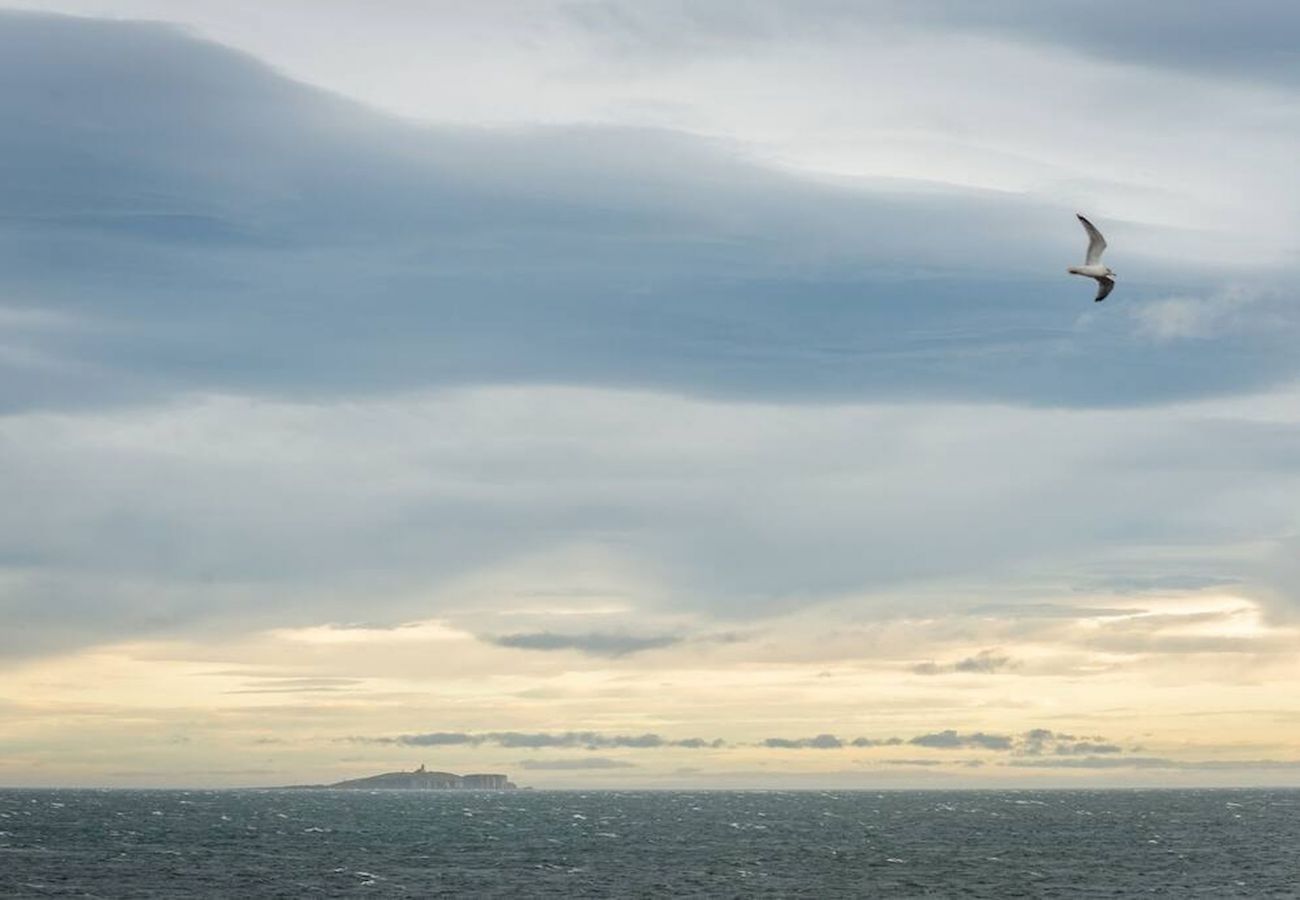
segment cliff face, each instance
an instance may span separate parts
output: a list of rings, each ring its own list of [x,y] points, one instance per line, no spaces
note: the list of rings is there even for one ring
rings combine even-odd
[[[427,771],[422,767],[414,772],[396,772],[343,781],[326,786],[333,789],[402,790],[505,790],[516,788],[504,774],[471,774],[463,776],[451,773]]]

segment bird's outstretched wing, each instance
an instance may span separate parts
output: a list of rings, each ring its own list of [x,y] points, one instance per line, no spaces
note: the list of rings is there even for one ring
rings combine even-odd
[[[1115,279],[1108,277],[1102,277],[1097,279],[1099,287],[1098,292],[1095,298],[1095,302],[1099,302],[1105,299],[1111,292],[1115,285]]]
[[[1091,222],[1080,214],[1075,214],[1083,226],[1089,237],[1089,243],[1086,256],[1085,265],[1094,265],[1098,263],[1103,252],[1107,248],[1107,243],[1101,234]]]

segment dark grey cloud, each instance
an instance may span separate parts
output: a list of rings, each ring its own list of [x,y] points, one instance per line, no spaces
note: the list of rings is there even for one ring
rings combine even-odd
[[[389,743],[395,743],[412,746],[452,746],[468,744],[478,744],[487,739],[483,736],[457,732],[434,732],[421,734],[405,735],[395,738],[384,738],[366,739],[374,742]]]
[[[964,672],[977,672],[981,675],[989,675],[1015,665],[1013,659],[1005,655],[987,650],[953,663],[953,671]]]
[[[1040,728],[1017,735],[976,732],[965,733],[950,729],[922,734],[906,739],[900,737],[878,738],[860,737],[850,740],[826,733],[806,738],[790,738],[774,737],[765,739],[760,746],[776,749],[839,749],[845,747],[859,748],[893,746],[906,744],[944,750],[971,748],[1030,755],[1049,753],[1060,755],[1105,754],[1122,752],[1122,748],[1099,737],[1080,738],[1073,735]]]
[[[1019,754],[1029,756],[1037,756],[1049,753],[1059,756],[1105,755],[1123,753],[1123,748],[1098,736],[1088,737],[1078,737],[1072,734],[1056,732],[1041,727],[1024,733],[1015,746],[1015,751]]]
[[[1086,741],[1080,741],[1075,743],[1059,743],[1053,748],[1053,752],[1058,755],[1080,755],[1117,754],[1123,752],[1123,748],[1115,744]]]
[[[935,675],[953,673],[994,674],[1015,666],[1014,660],[993,650],[984,650],[973,656],[964,658],[951,663],[944,664],[928,661],[913,666],[912,671],[924,675]]]
[[[867,748],[909,745],[945,750],[966,748],[1006,752],[1027,756],[1050,754],[1057,756],[1099,755],[1122,753],[1122,748],[1100,736],[1085,737],[1039,728],[1017,735],[959,731],[950,729],[922,734],[907,739],[896,736],[882,738],[860,737],[849,739],[826,732],[802,738],[768,737],[757,744],[761,747],[784,750],[836,750],[846,748]],[[710,740],[701,738],[674,739],[651,733],[636,735],[613,735],[590,731],[536,732],[491,731],[487,732],[436,732],[390,736],[349,738],[354,741],[412,746],[494,745],[507,748],[553,749],[658,749],[662,748],[717,749],[735,746],[720,738]]]
[[[504,635],[484,638],[488,642],[504,647],[542,651],[574,650],[588,655],[615,658],[682,643],[683,637],[671,635],[637,635],[596,632],[565,634],[550,632],[534,632]]]
[[[603,757],[581,757],[577,758],[541,760],[537,759],[526,759],[519,761],[518,765],[524,770],[586,770],[634,768],[635,764],[628,761]]]
[[[1052,730],[1043,728],[1035,728],[1023,734],[1021,739],[1020,748],[1021,752],[1030,755],[1037,755],[1042,753],[1045,747],[1049,746],[1060,740],[1073,740],[1074,736],[1066,734],[1056,734]]]
[[[768,738],[764,740],[762,745],[769,748],[786,749],[837,749],[844,746],[844,741],[830,734],[821,734],[814,737],[797,739],[775,738]]]
[[[0,291],[30,307],[71,317],[83,327],[35,335],[31,348],[69,365],[9,368],[0,384],[0,408],[120,402],[187,389],[286,394],[355,393],[412,386],[533,381],[662,387],[710,395],[834,399],[872,396],[990,398],[1053,404],[1131,404],[1275,381],[1297,370],[1286,328],[1248,337],[1224,335],[1216,358],[1129,338],[1116,322],[1082,330],[1041,296],[1079,244],[1069,212],[1005,195],[909,193],[889,185],[849,192],[754,167],[707,143],[677,135],[614,129],[562,129],[526,134],[414,128],[286,80],[246,57],[154,25],[3,14],[0,18],[0,81],[13,87],[0,92],[6,176],[0,183]],[[1177,287],[1168,277],[1130,262],[1132,301]],[[988,268],[1008,244],[1020,250],[1003,271]]]
[[[962,659],[954,663],[953,667],[956,672],[990,674],[1004,669],[1015,664],[1011,658],[992,651],[983,651],[975,656]]]
[[[1003,765],[1025,768],[1235,770],[1300,768],[1300,760],[1183,761],[1160,757],[1124,755],[1124,748],[1099,736],[1085,736],[1039,728],[1016,735],[942,730],[905,739],[898,737],[844,739],[828,732],[805,738],[767,738],[757,745],[772,750],[837,750],[847,748],[886,747],[910,745],[938,750],[972,749],[1007,754]],[[492,745],[512,749],[661,749],[665,748],[716,749],[738,746],[719,739],[668,739],[655,734],[633,735],[609,735],[586,731],[546,733],[496,732],[444,732],[350,739],[354,741],[420,747]],[[634,767],[633,762],[597,756],[521,760],[520,767],[535,770],[572,770]],[[884,766],[933,768],[953,764],[974,768],[986,764],[979,758],[953,759],[946,754],[941,757],[896,757],[870,761]]]
[[[1070,734],[1056,733],[1046,729],[1034,729],[1021,735],[1002,735],[979,732],[964,734],[953,729],[920,735],[907,740],[896,737],[885,739],[860,738],[850,741],[826,733],[812,738],[768,738],[759,745],[771,749],[795,750],[893,746],[907,744],[941,750],[974,749],[1008,753],[1017,759],[1046,759],[1043,765],[1048,766],[1063,758],[1115,758],[1117,767],[1124,748],[1100,738],[1082,739]],[[881,764],[932,766],[951,764],[953,760],[924,757],[920,758],[898,758],[878,760]],[[963,765],[975,766],[983,763],[978,759],[960,760]]]
[[[1300,760],[1257,759],[1253,760],[1180,760],[1158,757],[1123,757],[1103,756],[1099,757],[1067,758],[1017,758],[1006,761],[1005,765],[1016,767],[1037,768],[1106,769],[1134,768],[1139,769],[1167,769],[1209,771],[1224,770],[1300,770]]]
[[[619,748],[674,748],[695,749],[718,748],[726,745],[721,739],[707,740],[700,738],[672,739],[650,733],[638,735],[608,735],[592,731],[546,732],[533,733],[506,731],[488,732],[436,732],[395,736],[359,737],[350,739],[367,743],[395,744],[409,746],[442,746],[491,744],[506,748],[529,748],[533,749],[562,748],[608,749]]]
[[[908,743],[915,745],[939,749],[980,748],[994,750],[1008,750],[1012,748],[1014,739],[1010,736],[980,732],[968,733],[960,733],[951,729],[922,735],[911,738]]]

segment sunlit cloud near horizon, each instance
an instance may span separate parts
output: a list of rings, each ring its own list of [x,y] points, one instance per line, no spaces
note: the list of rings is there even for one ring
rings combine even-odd
[[[1300,785],[1300,310],[1296,297],[1300,82],[1276,36],[1300,25],[1300,11],[1261,0],[1240,17],[1202,11],[1159,26],[1169,4],[1101,4],[1114,42],[1035,13],[1029,4],[770,2],[229,3],[144,0],[8,0],[0,11],[0,202],[0,674],[0,785],[243,786],[324,783],[401,768],[504,772],[533,787],[701,788]],[[1079,210],[1103,227],[1119,284],[1104,304],[1065,268],[1083,261]]]

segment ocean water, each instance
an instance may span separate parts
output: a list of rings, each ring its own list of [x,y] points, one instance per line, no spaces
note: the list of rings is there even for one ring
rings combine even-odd
[[[80,791],[0,790],[0,896],[165,897],[547,897],[1127,897],[1300,897],[1300,792],[1270,790],[974,792],[508,792]]]

